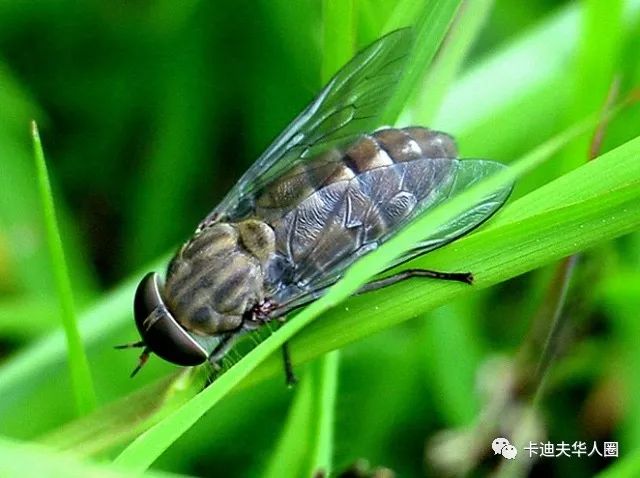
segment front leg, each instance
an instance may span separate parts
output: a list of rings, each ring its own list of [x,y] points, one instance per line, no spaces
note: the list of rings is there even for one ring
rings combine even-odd
[[[219,371],[221,368],[220,362],[224,357],[233,344],[236,334],[235,332],[231,333],[227,333],[221,337],[220,341],[209,355],[208,358],[209,363],[210,363],[215,371]]]
[[[211,367],[211,370],[207,370],[206,380],[203,389],[212,384],[220,372],[222,368],[221,362],[224,357],[233,344],[236,333],[229,333],[222,336],[220,341],[209,355],[207,360]]]

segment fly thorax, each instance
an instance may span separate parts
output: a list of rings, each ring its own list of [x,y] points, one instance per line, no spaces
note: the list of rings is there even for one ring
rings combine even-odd
[[[263,262],[267,260],[270,244],[267,231],[255,221],[245,221],[238,224],[220,223],[214,224],[202,230],[182,247],[169,266],[165,288],[165,300],[178,322],[188,330],[203,335],[213,335],[237,329],[242,325],[243,315],[264,298]]]
[[[276,295],[278,291],[291,281],[293,269],[290,263],[281,254],[276,252],[276,238],[275,233],[272,227],[261,221],[251,219],[238,223],[238,229],[243,246],[255,257],[260,260],[263,277],[263,284],[265,295],[271,298]]]
[[[272,228],[264,222],[253,219],[248,219],[237,224],[237,228],[240,238],[240,242],[249,253],[259,260],[263,268],[268,264],[275,254],[275,234]]]

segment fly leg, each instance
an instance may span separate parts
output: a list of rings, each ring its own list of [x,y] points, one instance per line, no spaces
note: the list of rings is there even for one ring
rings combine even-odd
[[[274,319],[281,321],[285,320],[288,309],[280,307],[273,302],[267,299],[258,304],[252,311],[251,320],[246,323],[253,323],[257,322],[261,324],[265,324]],[[293,369],[288,344],[286,341],[281,348],[286,383],[288,387],[294,386],[297,382],[297,378]],[[273,314],[278,310],[278,315]]]
[[[291,360],[289,349],[288,342],[285,342],[281,348],[282,352],[284,371],[285,373],[286,383],[289,388],[293,387],[297,382],[298,380],[294,372]]]
[[[222,359],[231,347],[233,345],[234,333],[229,333],[222,336],[220,340],[208,357],[208,360],[215,370],[220,370],[220,363]]]
[[[233,344],[235,333],[229,333],[222,336],[220,340],[213,350],[209,355],[207,359],[212,368],[211,373],[207,374],[207,379],[204,388],[208,387],[214,380],[221,368],[221,361]]]
[[[435,271],[423,269],[409,269],[385,278],[372,281],[366,284],[359,289],[355,294],[361,294],[383,288],[414,277],[429,278],[452,281],[461,282],[468,284],[473,284],[473,276],[471,272],[457,273],[452,273]],[[268,301],[266,301],[254,310],[254,317],[265,323],[272,319],[272,315],[275,311],[279,316],[284,318],[285,314],[306,304],[308,302],[296,304],[292,306],[279,306]],[[297,381],[291,361],[288,343],[285,343],[282,347],[283,364],[287,385],[292,387]],[[316,295],[321,296],[321,291]]]
[[[372,281],[362,286],[355,294],[361,294],[377,290],[414,277],[429,278],[452,281],[461,282],[468,284],[473,284],[473,276],[471,272],[459,273],[453,273],[443,272],[421,269],[409,269],[387,277]]]

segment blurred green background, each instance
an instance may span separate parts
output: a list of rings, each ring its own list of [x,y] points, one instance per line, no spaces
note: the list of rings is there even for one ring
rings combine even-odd
[[[9,437],[55,445],[75,416],[60,332],[60,317],[44,235],[29,134],[29,120],[39,121],[78,312],[93,319],[88,352],[100,407],[108,405],[176,370],[156,359],[133,381],[127,378],[136,361],[134,353],[113,351],[110,345],[135,340],[134,324],[128,317],[109,325],[109,306],[130,301],[131,282],[179,245],[259,154],[319,90],[322,53],[322,2],[311,0],[196,1],[99,1],[43,0],[27,2],[0,0],[0,362],[0,433]],[[619,441],[621,458],[560,458],[539,460],[531,467],[506,472],[496,458],[486,456],[490,442],[532,407],[511,397],[500,410],[502,427],[484,427],[520,371],[508,358],[523,355],[537,311],[544,309],[556,266],[552,264],[342,348],[335,417],[334,468],[341,471],[362,458],[406,476],[513,473],[507,476],[590,476],[620,460],[638,461],[640,450],[640,359],[638,314],[640,303],[640,237],[637,233],[582,253],[576,266],[563,314],[571,319],[560,335],[561,346],[526,434],[534,441]],[[484,3],[484,20],[430,125],[456,135],[464,155],[512,161],[603,104],[614,76],[625,92],[640,81],[640,1],[498,0]],[[279,375],[229,396],[163,455],[154,468],[199,476],[265,476],[297,390],[286,389]],[[386,0],[353,0],[357,48],[377,38],[396,3]],[[520,182],[514,196],[519,197],[587,160],[587,139]],[[605,151],[639,135],[640,112],[632,106],[609,126],[603,147]],[[107,460],[127,443],[114,438],[114,443],[82,445],[74,451]]]

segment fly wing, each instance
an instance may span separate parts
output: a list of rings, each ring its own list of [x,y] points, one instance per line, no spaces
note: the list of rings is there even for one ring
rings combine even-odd
[[[470,232],[478,227],[496,213],[507,200],[513,190],[513,183],[490,193],[480,201],[472,206],[459,216],[430,234],[413,249],[398,258],[389,268],[396,266],[418,256],[443,246]],[[488,177],[506,168],[504,164],[494,161],[478,159],[465,159],[457,161],[455,174],[456,178],[450,189],[437,202],[424,209],[421,213],[426,212],[445,200],[451,198]]]
[[[403,71],[405,62],[411,43],[411,28],[405,28],[390,33],[371,44],[359,53],[336,74],[312,102],[277,138],[243,176],[217,207],[200,224],[199,229],[219,219],[236,220],[251,213],[256,192],[294,166],[323,152],[347,143],[361,134],[374,129],[379,116],[388,102]]]
[[[314,299],[342,276],[346,268],[363,255],[378,247],[411,221],[506,166],[500,163],[486,160],[460,160],[448,158],[422,158],[416,160],[397,163],[363,172],[351,179],[332,183],[303,201],[275,225],[278,252],[284,260],[283,270],[287,270],[289,286],[279,291],[275,298],[277,303],[300,305]],[[393,266],[444,245],[469,232],[493,215],[507,199],[512,188],[508,186],[488,195],[450,223],[425,235],[425,239],[397,260]]]

